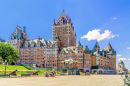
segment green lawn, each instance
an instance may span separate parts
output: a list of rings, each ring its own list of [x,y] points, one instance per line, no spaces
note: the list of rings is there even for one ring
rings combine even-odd
[[[29,70],[23,66],[10,65],[6,65],[6,74],[10,74],[12,71],[17,70],[18,70],[16,73],[17,75],[26,74],[28,73],[25,71],[31,71],[35,72],[39,70]],[[5,72],[5,65],[0,65],[0,74],[4,74]],[[53,72],[50,70],[40,70],[40,72],[38,72],[38,75],[44,75],[44,72],[48,72],[46,73]]]
[[[29,70],[23,66],[10,65],[6,65],[6,70]],[[0,65],[0,71],[5,70],[5,65]]]
[[[18,76],[22,74],[27,74],[27,72],[25,71],[31,71],[36,72],[37,70],[23,70],[19,71],[20,70],[16,71],[16,73]],[[53,71],[41,70],[38,72],[38,75],[44,75],[44,72],[47,72],[48,73]],[[8,70],[7,69],[6,74],[10,74],[13,70]],[[0,74],[4,74],[6,72],[2,70],[1,72],[0,70]]]

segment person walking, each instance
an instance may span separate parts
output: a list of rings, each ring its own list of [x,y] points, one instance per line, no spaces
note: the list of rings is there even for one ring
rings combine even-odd
[[[123,78],[123,74],[121,72],[121,78]]]

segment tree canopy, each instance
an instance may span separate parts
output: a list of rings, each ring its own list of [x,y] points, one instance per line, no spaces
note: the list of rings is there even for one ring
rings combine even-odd
[[[0,42],[0,56],[3,60],[4,62],[6,59],[8,63],[11,63],[16,61],[19,57],[18,53],[18,49],[15,49],[12,44],[3,42]]]

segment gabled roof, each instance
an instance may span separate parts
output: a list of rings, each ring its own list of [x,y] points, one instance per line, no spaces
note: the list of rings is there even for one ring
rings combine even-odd
[[[69,53],[70,50],[73,54],[75,51],[75,46],[71,46],[69,47],[60,47],[60,49],[59,53],[62,51],[64,51],[64,53]]]

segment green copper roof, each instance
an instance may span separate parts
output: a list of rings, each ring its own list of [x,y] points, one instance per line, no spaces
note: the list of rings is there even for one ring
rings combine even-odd
[[[69,46],[71,47],[60,47],[60,52],[59,53],[62,51],[64,51],[64,53],[69,53],[69,51],[70,49],[73,53],[75,51],[75,47],[73,46]]]
[[[79,41],[76,47],[83,47],[80,42],[81,41]]]
[[[118,64],[124,64],[124,63],[121,59]]]
[[[85,53],[90,53],[88,46],[85,46],[84,54]]]
[[[97,41],[96,42],[96,43],[94,47],[94,48],[99,47],[100,47]]]
[[[107,51],[111,51],[112,50],[112,46],[109,44],[111,43],[109,43],[106,48]]]

